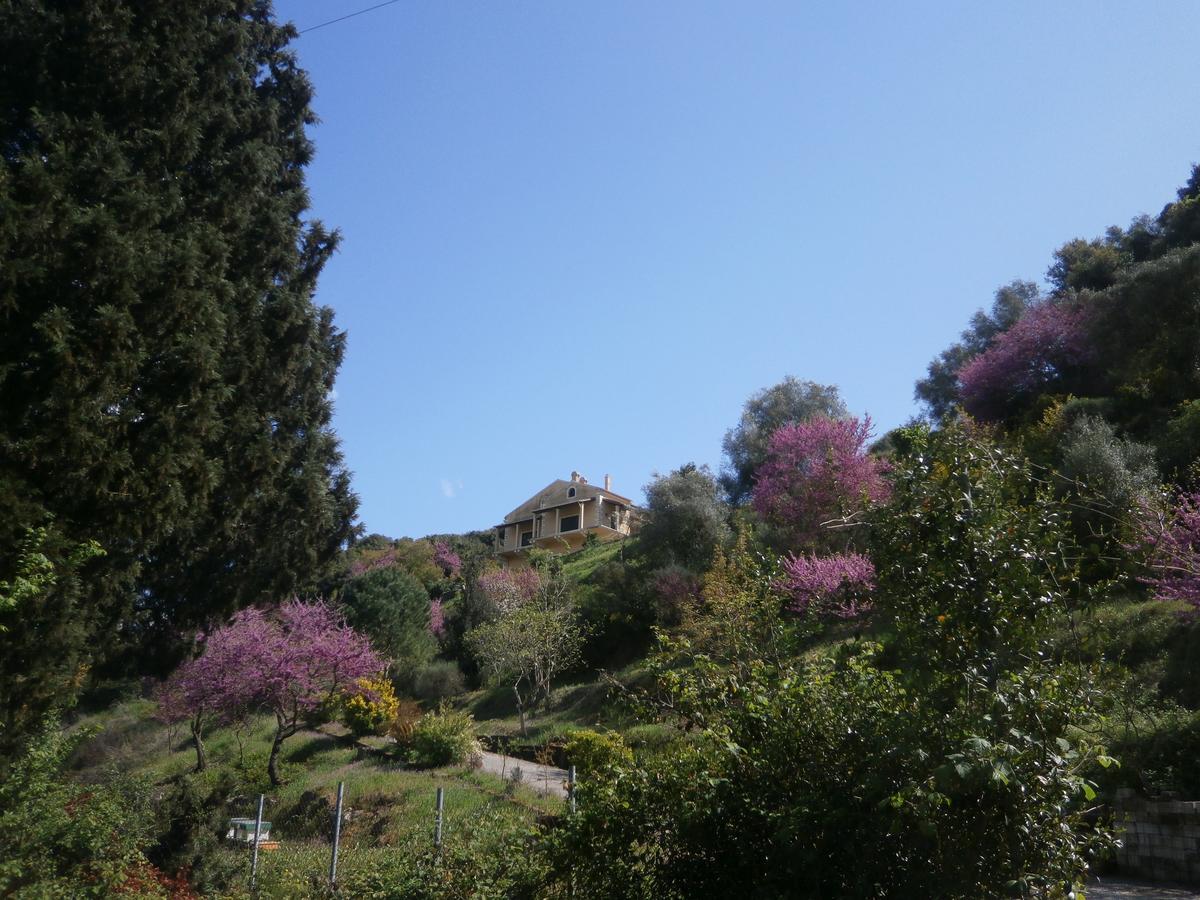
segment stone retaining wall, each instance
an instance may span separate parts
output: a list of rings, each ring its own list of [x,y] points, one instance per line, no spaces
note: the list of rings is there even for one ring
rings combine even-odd
[[[1200,802],[1167,800],[1145,800],[1129,789],[1121,789],[1117,794],[1114,804],[1118,826],[1123,824],[1122,845],[1117,852],[1117,863],[1121,872],[1158,881],[1169,881],[1200,885]]]

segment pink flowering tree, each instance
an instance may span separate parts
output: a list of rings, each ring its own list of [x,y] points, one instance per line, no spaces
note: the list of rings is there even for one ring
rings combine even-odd
[[[537,595],[542,586],[542,579],[536,569],[529,567],[512,569],[495,569],[484,573],[477,579],[477,585],[484,598],[502,615],[509,613],[533,600]]]
[[[386,667],[367,638],[351,628],[335,610],[324,602],[305,603],[295,600],[281,606],[277,617],[263,618],[259,630],[259,652],[248,661],[246,675],[251,679],[260,702],[275,715],[276,729],[268,762],[268,773],[273,785],[279,785],[278,758],[283,742],[297,732],[304,716],[324,702],[334,700],[343,688],[359,679],[380,674]]]
[[[823,556],[811,555],[789,555],[782,562],[783,572],[776,585],[790,597],[789,609],[802,614],[811,611],[828,614],[841,618],[854,618],[871,608],[867,595],[874,586],[875,569],[868,557],[857,553],[850,552]]]
[[[157,718],[171,724],[186,722],[190,730],[196,754],[196,772],[207,768],[207,756],[204,744],[204,733],[213,725],[241,722],[254,706],[256,699],[252,684],[240,674],[240,665],[254,650],[252,629],[229,625],[198,637],[197,641],[202,649],[202,654],[181,664],[156,692]]]
[[[836,419],[817,417],[804,422],[786,425],[777,430],[769,440],[767,458],[757,472],[752,499],[754,508],[763,519],[782,528],[797,545],[815,545],[828,542],[827,525],[833,520],[852,515],[869,505],[885,501],[888,495],[885,463],[867,453],[867,443],[871,435],[870,417]]]
[[[430,599],[429,620],[429,631],[435,638],[442,639],[445,635],[445,614],[443,604],[440,598],[435,597]]]
[[[343,688],[362,678],[378,675],[386,668],[365,637],[349,627],[334,609],[323,602],[305,603],[294,599],[271,613],[249,608],[236,614],[230,623],[215,630],[205,641],[205,652],[197,659],[180,667],[160,693],[160,704],[165,704],[163,715],[177,716],[183,713],[200,723],[229,717],[246,708],[265,708],[275,715],[276,729],[268,762],[268,772],[273,785],[279,785],[278,758],[283,742],[297,732],[306,714],[339,695]],[[196,728],[198,762],[203,760],[202,743]]]
[[[398,554],[395,548],[389,548],[382,550],[364,552],[357,556],[350,564],[349,572],[351,577],[359,577],[369,572],[394,566],[398,560]]]
[[[961,368],[958,374],[960,393],[965,409],[973,416],[987,420],[1002,419],[1014,401],[1036,395],[1058,381],[1065,375],[1091,361],[1093,353],[1088,336],[1089,311],[1080,304],[1045,302],[1028,309],[1012,327],[998,337],[992,345]]]
[[[434,553],[433,558],[435,565],[439,567],[447,578],[457,576],[461,570],[462,562],[461,558],[445,541],[437,541],[434,545]]]
[[[1186,493],[1179,496],[1173,507],[1165,511],[1144,507],[1140,522],[1140,542],[1145,551],[1150,574],[1142,580],[1151,588],[1156,599],[1170,601],[1182,601],[1200,609],[1200,493]]]

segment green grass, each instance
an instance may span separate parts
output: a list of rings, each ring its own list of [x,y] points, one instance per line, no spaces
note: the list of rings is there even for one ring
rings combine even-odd
[[[458,701],[476,718],[478,734],[508,736],[520,743],[540,744],[563,735],[569,730],[580,727],[621,729],[635,724],[629,713],[612,694],[609,685],[596,674],[558,683],[552,690],[548,711],[540,709],[527,717],[528,735],[521,738],[519,721],[511,691],[504,687],[489,688],[464,694]],[[644,674],[644,663],[639,662],[619,670],[612,675],[626,686],[639,683]]]
[[[598,567],[604,563],[619,558],[623,551],[627,551],[630,546],[628,540],[618,540],[606,543],[600,543],[592,547],[585,547],[561,556],[564,575],[578,583],[585,583]]]

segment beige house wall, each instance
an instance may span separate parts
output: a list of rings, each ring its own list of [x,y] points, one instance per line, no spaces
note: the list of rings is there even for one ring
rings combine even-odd
[[[556,481],[507,515],[504,522],[495,528],[497,557],[507,566],[527,565],[525,549],[520,542],[521,532],[532,531],[531,546],[556,552],[567,552],[582,548],[589,533],[604,543],[631,535],[636,527],[634,508],[628,499],[580,479],[574,473],[571,481]],[[578,527],[566,532],[561,530],[563,519],[579,516]]]

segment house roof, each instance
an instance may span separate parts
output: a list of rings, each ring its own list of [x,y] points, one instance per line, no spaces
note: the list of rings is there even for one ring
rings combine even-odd
[[[584,482],[558,479],[552,482],[528,500],[506,515],[503,524],[512,524],[532,517],[535,512],[565,505],[571,505],[601,498],[630,506],[634,505],[630,499],[598,486]],[[575,497],[568,497],[569,488],[576,488]]]

